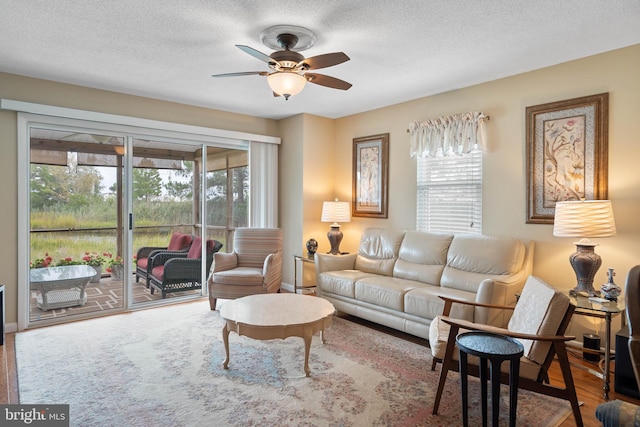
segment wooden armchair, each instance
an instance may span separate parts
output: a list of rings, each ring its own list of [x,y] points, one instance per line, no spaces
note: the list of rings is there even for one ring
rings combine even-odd
[[[176,233],[174,232],[171,237],[169,243],[166,247],[154,246],[143,247],[139,248],[136,254],[136,269],[135,274],[137,283],[140,279],[144,279],[146,283],[146,287],[149,288],[151,272],[149,261],[151,257],[161,251],[167,251],[180,252],[182,256],[189,251],[194,236],[188,234]]]
[[[640,265],[636,265],[630,270],[627,277],[625,292],[626,317],[629,328],[629,338],[628,343],[629,355],[637,383],[640,387]],[[640,406],[617,399],[600,404],[596,409],[596,418],[601,422],[604,427],[633,426],[636,427],[640,426]]]
[[[149,267],[151,271],[150,280],[150,293],[153,294],[155,289],[159,290],[162,294],[162,298],[165,298],[168,293],[197,289],[201,288],[201,276],[202,254],[201,247],[202,243],[200,237],[196,237],[191,244],[190,250],[186,253],[182,252],[160,251],[150,258],[150,263]],[[214,253],[218,251],[222,248],[223,244],[215,240],[206,240],[206,252],[205,259],[206,271],[208,271],[212,262]]]
[[[566,342],[576,338],[564,335],[575,308],[565,293],[558,291],[531,275],[526,282],[519,300],[515,307],[497,306],[461,301],[443,297],[445,304],[443,316],[439,316],[431,323],[429,340],[434,359],[442,362],[438,386],[433,409],[433,415],[437,413],[449,370],[458,371],[458,353],[455,343],[456,336],[461,332],[469,330],[479,330],[491,332],[515,338],[523,344],[525,351],[520,363],[519,388],[563,399],[570,402],[577,427],[583,425],[580,411],[566,349]],[[453,303],[514,310],[507,328],[501,328],[448,317]],[[548,370],[555,356],[558,360],[564,381],[564,388],[548,384]],[[509,384],[508,364],[505,364],[501,376],[501,383]],[[469,366],[469,374],[479,376],[479,370],[477,366]]]

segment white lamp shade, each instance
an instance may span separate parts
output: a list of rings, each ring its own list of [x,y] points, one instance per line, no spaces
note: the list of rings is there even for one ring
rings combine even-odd
[[[323,206],[321,220],[323,222],[341,223],[350,222],[350,207],[349,202],[331,201],[324,201]]]
[[[590,200],[586,201],[564,201],[556,203],[553,235],[559,237],[609,237],[616,234],[616,227],[611,202],[608,200]]]
[[[268,83],[273,92],[279,95],[286,96],[294,96],[301,92],[305,85],[307,80],[304,76],[293,72],[275,72],[267,76]]]

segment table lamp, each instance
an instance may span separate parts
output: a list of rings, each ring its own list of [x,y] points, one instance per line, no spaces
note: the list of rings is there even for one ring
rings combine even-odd
[[[339,247],[343,237],[343,234],[340,230],[340,225],[339,223],[350,222],[350,207],[349,202],[341,202],[336,199],[333,201],[327,201],[323,202],[323,206],[321,220],[323,222],[332,222],[330,230],[327,234],[331,247],[331,249],[328,253],[335,255],[341,254]]]
[[[593,297],[599,293],[593,288],[593,279],[602,262],[601,257],[595,253],[594,248],[597,244],[588,239],[592,237],[608,237],[616,234],[615,222],[611,202],[607,200],[589,200],[587,201],[564,201],[556,203],[553,235],[559,237],[581,237],[580,241],[574,242],[578,250],[570,256],[570,262],[575,272],[577,280],[577,286],[570,292],[575,295],[580,292],[584,292]]]

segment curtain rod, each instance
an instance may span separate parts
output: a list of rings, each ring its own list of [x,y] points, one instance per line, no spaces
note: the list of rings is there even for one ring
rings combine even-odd
[[[488,121],[490,120],[490,116],[486,115],[488,116],[485,116],[482,118]],[[411,131],[410,129],[406,129],[406,133],[410,133]]]

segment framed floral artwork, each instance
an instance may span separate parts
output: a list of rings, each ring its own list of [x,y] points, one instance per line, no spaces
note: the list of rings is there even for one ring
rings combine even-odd
[[[527,107],[526,112],[527,186],[527,223],[550,224],[554,223],[555,203],[559,201],[606,199],[608,190],[608,92],[568,100]]]
[[[371,136],[354,138],[353,143],[352,216],[359,217],[388,218],[388,157],[389,133]]]

